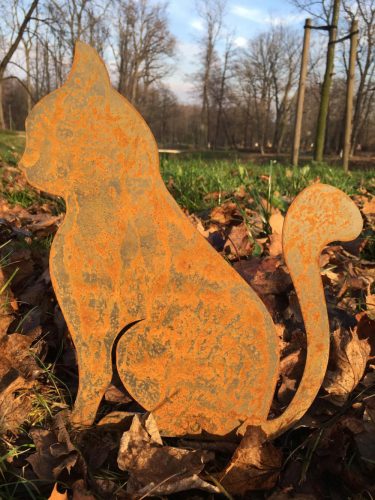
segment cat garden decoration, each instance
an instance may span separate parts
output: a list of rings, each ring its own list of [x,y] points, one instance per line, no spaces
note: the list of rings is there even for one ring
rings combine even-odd
[[[62,197],[66,203],[66,216],[53,241],[50,258],[50,269],[53,286],[76,349],[79,369],[79,388],[71,418],[75,425],[93,425],[99,404],[112,376],[112,353],[124,387],[144,409],[153,413],[162,434],[168,436],[208,434],[223,436],[246,424],[260,426],[271,437],[281,434],[305,414],[320,388],[327,365],[329,349],[329,325],[319,266],[319,254],[328,242],[353,240],[363,228],[360,212],[349,197],[334,187],[317,183],[302,191],[289,208],[283,228],[283,253],[299,299],[307,335],[307,358],[303,375],[293,400],[279,418],[267,419],[278,377],[279,344],[273,321],[263,303],[249,286],[194,228],[167,190],[160,176],[157,145],[147,124],[130,103],[111,87],[107,71],[96,50],[78,41],[70,76],[61,88],[43,98],[31,111],[26,124],[26,149],[20,163],[29,183],[39,189]]]

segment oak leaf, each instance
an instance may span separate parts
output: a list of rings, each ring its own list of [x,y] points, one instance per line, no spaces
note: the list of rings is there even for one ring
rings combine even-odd
[[[370,346],[367,340],[360,340],[355,330],[350,332],[339,327],[333,334],[331,357],[332,361],[335,366],[335,370],[328,370],[323,383],[323,387],[329,395],[329,400],[334,404],[338,406],[343,406],[346,402],[350,394],[359,383],[364,374],[370,351]]]
[[[265,434],[260,427],[248,426],[245,434],[240,444],[234,454],[229,464],[219,478],[221,484],[225,490],[234,495],[244,495],[252,490],[269,489],[275,485],[278,478],[282,463],[282,452],[270,443],[267,439]]]
[[[162,445],[162,441],[153,416],[142,417],[135,415],[129,430],[124,433],[121,439],[118,457],[118,467],[129,472],[129,479],[127,485],[127,493],[135,495],[166,495],[192,489],[201,489],[211,492],[219,492],[218,488],[200,478],[199,475],[203,470],[205,463],[213,457],[212,453],[202,450],[190,450]]]

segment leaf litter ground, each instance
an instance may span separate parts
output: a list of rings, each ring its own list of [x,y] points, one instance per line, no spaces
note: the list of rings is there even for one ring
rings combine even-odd
[[[274,499],[373,498],[375,494],[375,342],[374,236],[375,214],[374,181],[359,189],[353,199],[361,209],[365,223],[363,234],[353,243],[328,246],[321,255],[321,271],[330,319],[331,349],[328,371],[321,391],[306,416],[291,431],[270,443],[259,428],[249,426],[242,440],[206,442],[183,439],[162,439],[151,415],[138,413],[140,409],[125,391],[115,374],[102,403],[97,427],[78,432],[69,427],[69,412],[77,390],[78,375],[74,348],[53,292],[48,269],[49,248],[54,234],[63,220],[63,201],[29,189],[16,167],[5,164],[2,169],[3,196],[0,201],[0,486],[0,498],[69,498],[78,499],[167,497],[178,498],[270,498]],[[293,197],[270,189],[270,178],[263,173],[258,180],[265,189],[255,192],[245,183],[225,191],[205,193],[208,209],[185,213],[195,227],[255,290],[264,302],[273,318],[279,335],[281,359],[280,376],[271,410],[271,417],[280,414],[292,399],[303,371],[306,354],[305,333],[297,298],[281,253],[281,236],[285,212]],[[167,186],[176,197],[176,180],[168,173]]]

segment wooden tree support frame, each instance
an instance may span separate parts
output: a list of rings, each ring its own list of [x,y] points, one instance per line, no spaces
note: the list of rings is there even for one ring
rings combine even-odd
[[[300,193],[291,205],[285,220],[283,235],[284,254],[299,300],[306,328],[308,351],[305,370],[296,395],[284,413],[274,420],[267,420],[278,376],[279,354],[278,339],[272,320],[263,303],[249,286],[194,228],[168,192],[160,176],[157,145],[146,123],[135,109],[111,87],[107,71],[94,49],[82,43],[77,43],[73,66],[67,82],[36,105],[26,121],[27,146],[20,164],[32,186],[65,198],[67,209],[65,221],[56,234],[51,248],[50,267],[53,286],[76,348],[79,368],[79,389],[72,415],[74,425],[93,425],[100,402],[112,376],[112,355],[114,351],[118,373],[125,387],[135,400],[154,415],[162,434],[171,436],[209,434],[222,436],[237,430],[244,430],[248,424],[261,426],[270,437],[280,434],[302,417],[316,396],[324,376],[329,353],[329,326],[318,260],[322,248],[331,241],[350,240],[358,236],[363,226],[359,210],[344,193],[328,185],[315,184]]]
[[[358,32],[358,20],[353,20],[351,28],[351,32],[349,36],[350,40],[350,52],[348,73],[347,82],[346,104],[345,117],[344,148],[343,146],[343,168],[346,173],[349,169],[349,162],[351,146],[352,125],[353,117],[353,100],[355,80],[355,67],[357,51],[359,30]]]

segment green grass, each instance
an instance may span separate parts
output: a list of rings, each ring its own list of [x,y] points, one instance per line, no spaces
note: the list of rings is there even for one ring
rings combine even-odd
[[[25,136],[24,132],[16,132],[4,130],[0,130],[0,156],[1,160],[11,165],[15,165],[18,163],[19,157],[22,153],[24,149],[25,145]]]
[[[232,196],[234,191],[242,185],[258,204],[262,197],[273,205],[283,210],[287,209],[289,201],[305,187],[316,180],[336,186],[350,195],[358,193],[365,189],[373,193],[375,192],[375,177],[370,171],[356,170],[347,174],[339,167],[334,167],[323,164],[310,164],[297,168],[274,163],[259,165],[241,160],[235,152],[208,151],[187,153],[181,156],[171,158],[161,154],[160,165],[163,178],[178,203],[192,212],[204,210],[221,203]],[[0,157],[4,163],[16,165],[24,148],[25,140],[25,133],[6,131],[0,131]],[[47,201],[34,190],[26,187],[9,190],[3,180],[3,197],[12,204],[18,204],[26,208],[35,203]],[[63,201],[56,198],[56,213],[66,210]],[[217,192],[216,199],[204,199],[208,194]]]
[[[350,195],[358,193],[363,189],[375,192],[375,177],[370,171],[357,171],[346,174],[342,169],[325,165],[307,165],[297,168],[289,167],[276,163],[260,166],[249,163],[244,163],[237,160],[232,161],[216,160],[209,161],[200,159],[173,159],[161,158],[161,168],[163,178],[167,185],[173,180],[172,192],[178,203],[191,211],[200,211],[218,204],[232,195],[235,190],[242,185],[255,199],[262,198],[270,201],[272,205],[285,210],[289,201],[293,198],[305,187],[316,180],[336,186]],[[206,195],[217,191],[218,195],[218,200],[205,200]]]

